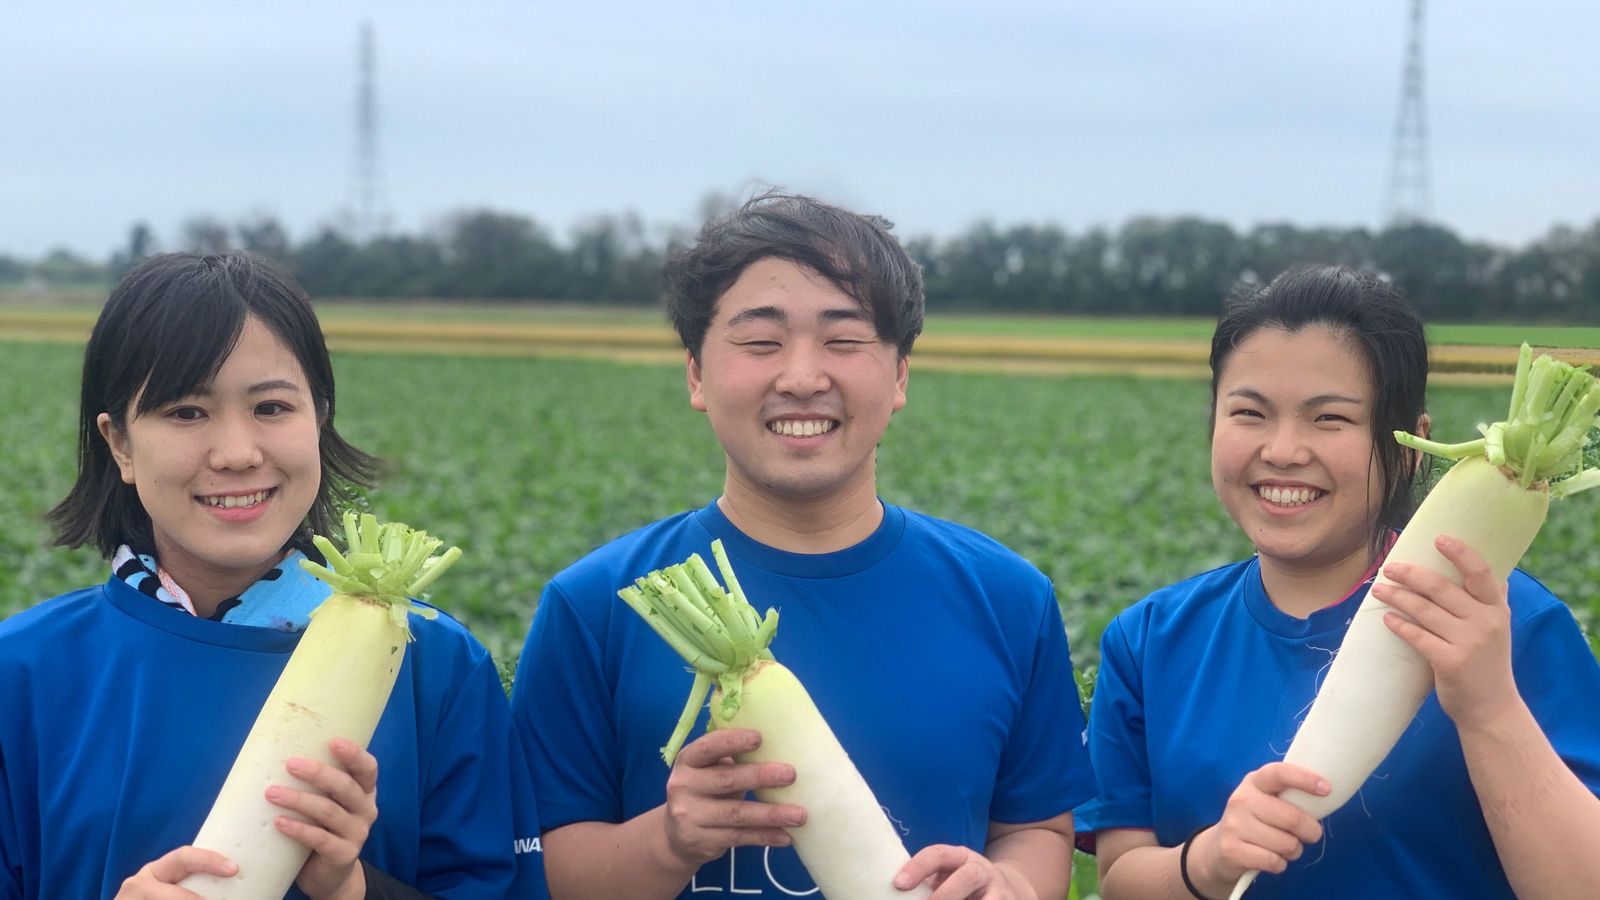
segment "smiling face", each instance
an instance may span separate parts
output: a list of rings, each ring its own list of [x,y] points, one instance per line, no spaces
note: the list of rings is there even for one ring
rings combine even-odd
[[[104,412],[96,420],[125,482],[134,486],[151,522],[158,561],[201,607],[237,594],[280,561],[282,548],[306,517],[320,486],[319,419],[305,374],[292,352],[257,317],[247,318],[238,341],[212,381],[196,393],[132,418],[119,430]]]
[[[1375,390],[1358,348],[1340,333],[1324,325],[1311,325],[1293,333],[1274,326],[1257,330],[1240,342],[1228,358],[1218,381],[1212,450],[1212,483],[1225,509],[1257,548],[1263,568],[1305,575],[1327,574],[1331,581],[1353,584],[1370,563],[1370,536],[1383,489],[1373,454],[1372,415]]]
[[[782,258],[765,258],[749,265],[718,301],[698,358],[688,356],[688,380],[692,406],[706,413],[727,457],[727,495],[768,505],[863,500],[875,504],[875,450],[893,412],[906,404],[907,361],[877,335],[868,312],[831,282]]]

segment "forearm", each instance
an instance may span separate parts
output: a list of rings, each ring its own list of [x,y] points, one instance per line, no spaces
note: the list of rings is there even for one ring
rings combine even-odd
[[[1551,900],[1555,898],[1591,898],[1600,895],[1600,858],[1593,850],[1600,842],[1600,800],[1583,784],[1557,754],[1521,698],[1502,715],[1490,717],[1485,723],[1459,732],[1469,774],[1502,865],[1517,896],[1531,900]]]
[[[679,858],[667,845],[663,807],[658,807],[622,823],[578,822],[548,831],[543,836],[546,877],[553,900],[611,900],[620,896],[648,900],[675,898],[690,881],[698,867]]]
[[[1048,828],[1028,828],[991,839],[984,853],[1004,875],[1020,898],[1065,898],[1070,888],[1073,845],[1071,837]]]
[[[1103,900],[1193,900],[1193,896],[1184,884],[1180,870],[1180,847],[1151,846],[1136,847],[1120,855],[1109,869],[1101,873],[1100,891]],[[1190,874],[1200,891],[1208,897],[1227,897],[1233,885],[1207,884],[1200,873],[1191,869]]]

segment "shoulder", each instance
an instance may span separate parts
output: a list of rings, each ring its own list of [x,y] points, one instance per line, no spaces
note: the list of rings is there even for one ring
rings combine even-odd
[[[49,599],[0,621],[0,659],[11,658],[46,649],[49,642],[59,635],[69,635],[80,631],[86,619],[97,617],[103,609],[103,585],[95,585]]]
[[[489,651],[465,625],[446,611],[427,603],[416,601],[420,605],[436,611],[437,615],[429,620],[414,612],[409,616],[408,621],[414,640],[412,649],[434,661],[454,660],[459,664],[469,667],[492,662]]]
[[[1535,577],[1520,569],[1514,569],[1508,580],[1508,602],[1512,616],[1512,627],[1514,632],[1551,622],[1564,624],[1568,621],[1576,622],[1568,606]]]
[[[1198,621],[1216,619],[1225,609],[1223,599],[1237,594],[1249,578],[1255,578],[1257,570],[1253,558],[1227,564],[1158,589],[1128,607],[1116,616],[1106,631],[1107,639],[1117,638],[1125,640],[1132,646],[1142,645],[1154,634],[1191,625]]]
[[[683,548],[695,547],[704,552],[703,530],[694,521],[695,511],[686,511],[634,530],[612,540],[587,554],[556,574],[547,585],[541,604],[552,598],[578,604],[609,608],[617,590],[650,571],[682,560],[688,551]],[[703,538],[696,542],[695,535],[700,534]]]
[[[1034,564],[990,536],[967,526],[900,507],[906,519],[905,541],[909,549],[923,559],[946,562],[977,573],[986,578],[1005,578],[1044,585],[1049,580]]]

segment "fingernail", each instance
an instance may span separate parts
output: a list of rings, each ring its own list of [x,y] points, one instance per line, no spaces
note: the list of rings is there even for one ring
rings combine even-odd
[[[285,792],[283,788],[276,785],[267,787],[266,798],[272,801],[281,800],[284,796]]]
[[[309,763],[305,760],[298,758],[291,758],[286,763],[286,769],[292,773],[299,774],[306,772],[309,768]]]
[[[796,770],[791,766],[783,766],[779,768],[778,776],[778,780],[785,785],[794,783],[796,776]]]
[[[902,891],[908,889],[911,885],[909,877],[904,872],[896,875],[893,881],[893,886],[897,889]]]
[[[1331,784],[1325,779],[1320,779],[1316,785],[1319,792],[1325,794],[1331,791]]]
[[[804,824],[805,818],[805,814],[798,812],[788,812],[783,817],[783,825],[790,827],[798,827]]]
[[[330,748],[337,752],[347,752],[352,746],[350,742],[341,738],[330,741]]]

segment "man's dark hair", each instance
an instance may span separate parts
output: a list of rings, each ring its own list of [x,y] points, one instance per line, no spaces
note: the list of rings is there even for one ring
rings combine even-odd
[[[369,484],[377,461],[344,440],[335,429],[334,376],[320,326],[305,292],[284,269],[267,258],[244,251],[213,255],[175,253],[153,256],[128,273],[110,294],[85,349],[81,394],[77,478],[67,497],[49,513],[58,545],[70,547],[93,544],[108,558],[121,543],[148,554],[155,551],[152,523],[133,485],[126,484],[96,422],[103,411],[119,431],[132,419],[201,390],[214,378],[235,347],[249,317],[256,317],[290,350],[304,372],[318,414],[321,484],[306,520],[288,543],[308,548],[311,531],[327,534],[336,520],[334,506],[349,499],[353,486]]]
[[[1415,510],[1415,485],[1426,477],[1427,463],[1415,464],[1413,455],[1390,437],[1395,430],[1412,431],[1425,410],[1428,355],[1423,321],[1395,287],[1374,274],[1340,266],[1304,265],[1287,269],[1265,286],[1242,287],[1227,301],[1214,333],[1210,350],[1212,418],[1214,424],[1217,392],[1222,372],[1238,345],[1259,329],[1274,328],[1293,333],[1321,324],[1349,340],[1357,349],[1373,386],[1372,455],[1383,491],[1371,539],[1375,552],[1383,546],[1391,529],[1402,529]]]
[[[685,347],[698,359],[718,301],[749,265],[766,258],[783,258],[822,276],[855,301],[871,316],[878,339],[894,345],[902,358],[908,355],[923,326],[925,301],[920,269],[890,233],[891,223],[880,217],[856,214],[801,195],[771,192],[756,196],[726,218],[706,223],[693,246],[671,256],[664,270],[668,313]]]

